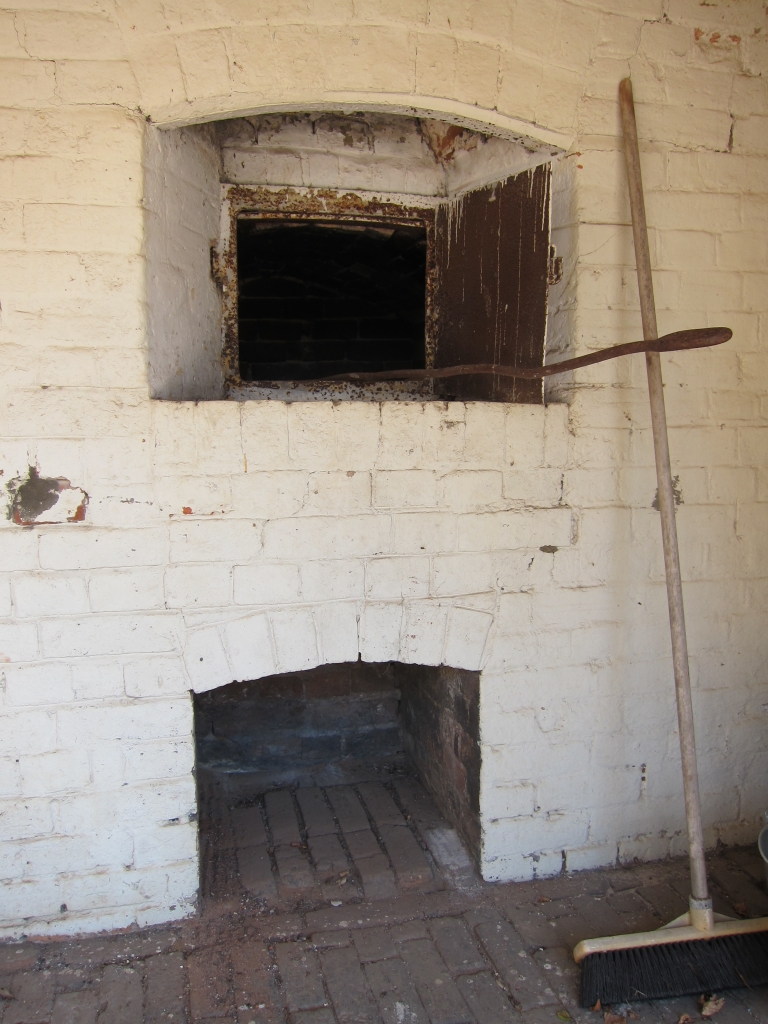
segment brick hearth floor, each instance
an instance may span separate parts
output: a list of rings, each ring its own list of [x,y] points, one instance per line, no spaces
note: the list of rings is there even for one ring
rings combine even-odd
[[[654,928],[687,909],[687,861],[642,864],[523,883],[480,884],[451,832],[413,780],[275,791],[259,801],[226,801],[213,782],[202,792],[203,896],[199,917],[178,925],[82,939],[0,945],[0,1021],[4,1024],[251,1024],[504,1024],[603,1023],[603,1013],[578,1009],[578,973],[569,953],[580,938]],[[755,847],[725,850],[709,858],[715,910],[737,916],[768,915],[765,875]],[[695,997],[611,1008],[617,1015],[646,1024],[677,1024],[682,1014],[700,1020]],[[718,1024],[768,1024],[768,988],[728,993]]]

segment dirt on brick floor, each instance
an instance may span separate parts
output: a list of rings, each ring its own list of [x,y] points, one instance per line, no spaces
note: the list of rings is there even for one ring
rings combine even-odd
[[[578,970],[570,954],[576,942],[586,937],[654,928],[685,910],[688,892],[686,859],[565,875],[533,882],[446,887],[429,892],[402,892],[390,899],[371,900],[356,894],[335,906],[320,897],[286,911],[245,892],[220,899],[204,898],[197,917],[177,925],[94,937],[0,945],[0,1021],[4,1024],[215,1024],[498,1024],[505,1021],[532,1024],[603,1024],[603,1012],[584,1011],[578,1007]],[[762,863],[753,848],[735,848],[709,858],[716,910],[736,916],[768,915],[768,900]],[[695,997],[613,1007],[619,1016],[649,1024],[677,1024],[682,1014],[701,1019]],[[727,992],[719,1024],[768,1024],[768,988]]]

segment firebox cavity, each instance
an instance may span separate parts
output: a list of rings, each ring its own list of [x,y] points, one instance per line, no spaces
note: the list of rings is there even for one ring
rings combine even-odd
[[[375,222],[271,219],[240,217],[237,226],[238,322],[240,378],[244,381],[297,381],[353,372],[425,367],[426,229],[421,225]]]
[[[312,670],[235,683],[194,696],[198,777],[218,778],[226,789],[248,794],[251,799],[271,790],[361,783],[417,775],[442,815],[455,828],[477,862],[480,848],[479,794],[480,780],[479,709],[479,673],[445,667],[360,662],[321,666]]]

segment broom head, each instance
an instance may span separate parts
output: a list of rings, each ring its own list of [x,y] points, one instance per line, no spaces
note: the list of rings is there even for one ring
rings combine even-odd
[[[706,932],[676,921],[655,931],[582,941],[574,950],[574,958],[582,967],[580,1004],[583,1008],[629,1002],[672,997],[768,984],[768,917],[750,920],[734,920],[721,918]],[[689,915],[684,915],[680,922],[687,920]]]

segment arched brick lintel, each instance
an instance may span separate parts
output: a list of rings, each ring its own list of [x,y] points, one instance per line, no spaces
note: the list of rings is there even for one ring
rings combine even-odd
[[[271,99],[259,94],[233,94],[207,97],[162,108],[150,113],[150,120],[159,128],[175,128],[222,119],[270,113],[330,111],[352,113],[358,111],[375,112],[434,118],[475,130],[513,140],[527,138],[565,152],[573,144],[573,135],[486,108],[445,97],[359,91],[308,93],[293,93],[282,90]]]
[[[274,674],[299,671],[325,664],[362,660],[367,662],[398,661],[408,664],[441,665],[477,671],[483,667],[487,640],[493,617],[486,612],[433,601],[407,603],[339,602],[262,611],[188,631],[184,646],[184,659],[192,691],[202,692],[236,681],[255,679]]]

